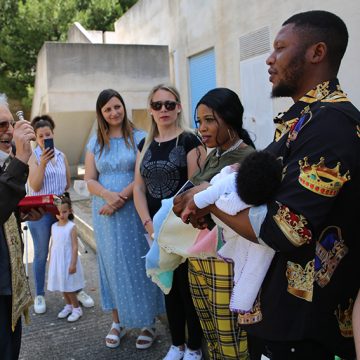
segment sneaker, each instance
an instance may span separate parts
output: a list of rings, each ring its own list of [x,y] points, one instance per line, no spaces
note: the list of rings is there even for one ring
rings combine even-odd
[[[186,350],[180,350],[180,348],[176,346],[172,345],[171,346],[167,354],[164,358],[163,360],[179,360],[183,359],[185,351]]]
[[[63,319],[67,317],[71,314],[73,309],[72,305],[68,304],[66,304],[64,308],[59,312],[57,316],[59,319]]]
[[[81,291],[77,293],[77,298],[78,300],[84,307],[89,308],[94,306],[94,301],[85,291],[81,290]]]
[[[78,320],[83,314],[81,307],[77,307],[79,308],[73,308],[71,314],[67,319],[68,322],[74,322]]]
[[[34,310],[36,314],[41,314],[46,312],[46,304],[44,296],[40,295],[39,295],[35,297],[34,304]]]
[[[202,358],[202,353],[201,349],[196,350],[192,350],[188,348],[187,348],[184,355],[183,360],[201,360]]]

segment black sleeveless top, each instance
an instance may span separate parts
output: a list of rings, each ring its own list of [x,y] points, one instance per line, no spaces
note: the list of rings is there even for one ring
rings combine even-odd
[[[146,194],[149,211],[152,218],[161,206],[161,200],[174,196],[177,192],[188,179],[187,166],[187,154],[193,149],[201,145],[201,141],[193,133],[183,132],[178,137],[171,140],[159,143],[154,140],[150,145],[144,156],[143,160],[140,167],[140,172],[144,180],[147,190]],[[144,145],[144,138],[139,144],[138,148],[141,151]]]

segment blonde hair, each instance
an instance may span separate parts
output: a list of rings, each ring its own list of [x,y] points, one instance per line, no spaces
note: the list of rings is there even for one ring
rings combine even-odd
[[[151,121],[150,129],[145,139],[143,147],[140,156],[139,166],[141,165],[142,161],[147,150],[154,139],[159,134],[158,130],[157,125],[151,113],[149,113],[149,117]],[[154,95],[158,90],[162,90],[167,91],[173,95],[178,103],[181,104],[180,95],[178,91],[173,85],[160,84],[154,87],[153,87],[149,94],[148,99],[148,107],[150,107],[151,102]],[[186,123],[182,115],[182,110],[177,115],[176,126],[183,131],[192,133],[194,132]],[[179,135],[177,138],[176,145],[177,147],[178,139]]]

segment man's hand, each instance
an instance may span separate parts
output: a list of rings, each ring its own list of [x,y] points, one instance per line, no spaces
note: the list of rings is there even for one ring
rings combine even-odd
[[[21,222],[22,221],[36,221],[40,219],[45,213],[45,211],[44,209],[40,207],[41,208],[32,208],[28,213],[24,214],[25,213],[20,213]]]
[[[22,120],[15,123],[13,137],[14,142],[15,140],[16,154],[16,158],[25,163],[26,165],[32,153],[31,142],[36,140],[35,132],[29,122],[25,120]]]

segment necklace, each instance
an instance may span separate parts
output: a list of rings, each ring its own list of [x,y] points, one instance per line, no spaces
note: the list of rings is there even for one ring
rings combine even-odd
[[[155,138],[153,139],[156,144],[160,147],[161,143],[166,142],[173,141],[171,140],[177,139],[182,132],[182,130],[179,134],[178,131],[175,136],[169,136],[162,139],[156,140]]]
[[[216,153],[216,157],[220,157],[238,148],[243,142],[243,141],[244,140],[240,139],[228,149],[226,150],[222,153],[220,153],[220,149],[218,148],[217,147]]]

